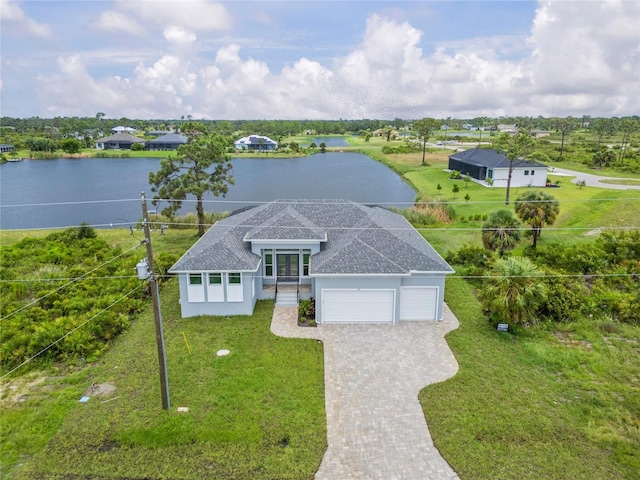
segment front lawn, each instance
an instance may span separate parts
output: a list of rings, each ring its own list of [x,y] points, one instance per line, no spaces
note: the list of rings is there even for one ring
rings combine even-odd
[[[2,410],[3,436],[11,432],[11,441],[2,446],[3,471],[17,478],[153,478],[184,479],[220,478],[247,479],[298,479],[313,478],[327,446],[324,402],[323,347],[318,341],[277,338],[269,330],[273,309],[272,301],[259,301],[253,316],[179,318],[177,282],[171,281],[161,290],[171,401],[171,410],[162,411],[153,318],[150,307],[114,345],[101,360],[81,373],[76,386],[45,378],[53,390],[42,389],[41,394]],[[106,396],[93,395],[86,404],[78,401],[94,383],[97,392],[105,388]],[[47,421],[37,428],[27,426],[32,420]],[[230,349],[230,356],[216,357],[216,351]],[[41,448],[24,448],[33,440],[37,441]],[[176,407],[187,407],[189,412],[179,413]]]
[[[460,322],[460,328],[448,334],[447,338],[461,369],[452,379],[423,389],[419,397],[436,446],[462,478],[478,480],[511,479],[605,480],[640,478],[640,327],[621,323],[587,321],[554,325],[549,328],[540,327],[515,334],[497,332],[487,321],[470,285],[459,279],[449,279],[447,283],[446,300]]]

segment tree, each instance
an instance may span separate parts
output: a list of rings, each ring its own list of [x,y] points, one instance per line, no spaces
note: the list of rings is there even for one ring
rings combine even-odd
[[[469,194],[467,193],[464,198],[467,203],[469,202],[470,198],[471,198]]]
[[[456,195],[459,191],[460,190],[457,184],[454,184],[452,190],[452,191],[454,195],[454,200],[456,197]]]
[[[559,158],[558,160],[561,160],[563,155],[565,140],[566,135],[567,135],[576,129],[578,125],[578,123],[576,119],[571,116],[563,119],[556,119],[554,125],[557,131],[561,132],[561,148]]]
[[[517,216],[524,222],[528,224],[532,227],[533,241],[532,247],[535,249],[537,245],[537,241],[540,237],[541,231],[544,225],[552,225],[555,221],[559,212],[559,205],[557,200],[552,196],[541,191],[529,191],[517,198],[515,209]]]
[[[436,187],[438,191],[438,194],[440,194],[440,192],[442,189],[442,188],[441,184],[437,184],[437,187]]]
[[[627,148],[630,142],[631,136],[635,133],[640,129],[637,120],[630,118],[625,118],[620,121],[619,127],[623,135],[621,143],[621,147],[620,152],[619,161],[621,164],[627,152]]]
[[[321,142],[319,146],[321,153],[325,153],[326,151],[326,144],[325,142]]]
[[[537,277],[541,271],[527,257],[509,257],[497,260],[494,266],[492,275],[486,282],[481,291],[481,296],[484,308],[490,315],[493,320],[502,323],[524,324],[535,321],[535,311],[546,299],[546,288]]]
[[[468,173],[464,176],[463,180],[465,183],[465,188],[468,188],[468,186],[471,181],[471,177]]]
[[[596,151],[599,151],[602,139],[606,136],[611,134],[613,130],[613,125],[610,119],[600,118],[593,123],[592,129],[597,138],[597,142]]]
[[[505,251],[513,249],[519,242],[521,238],[520,228],[521,224],[511,211],[503,209],[491,213],[489,217],[482,227],[482,240],[486,249],[493,251],[498,251],[500,257],[503,257]]]
[[[61,142],[61,149],[66,153],[71,154],[75,154],[79,152],[81,148],[81,142],[74,138],[67,138]]]
[[[230,172],[232,167],[229,158],[225,153],[228,142],[225,137],[208,135],[203,125],[197,123],[191,124],[187,123],[183,126],[182,131],[191,133],[187,143],[179,147],[176,157],[169,157],[161,161],[160,171],[149,174],[149,182],[152,186],[152,191],[156,193],[152,204],[156,205],[163,199],[168,199],[170,206],[162,211],[163,215],[171,216],[177,212],[188,194],[194,195],[197,201],[196,206],[199,233],[200,237],[205,234],[204,221],[203,197],[206,192],[210,192],[216,197],[220,195],[225,196],[230,184],[235,184]]]
[[[524,129],[519,129],[517,133],[512,136],[507,133],[501,134],[498,141],[498,147],[503,150],[505,155],[509,162],[507,183],[505,199],[505,204],[510,205],[510,194],[511,182],[514,168],[526,160],[528,156],[532,154],[536,146],[536,140]]]
[[[315,150],[317,148],[317,144],[314,142],[312,142],[309,146],[310,149]]]
[[[422,143],[422,165],[425,166],[426,144],[433,131],[434,131],[440,128],[440,122],[432,118],[424,118],[413,123],[413,127],[418,137]]]

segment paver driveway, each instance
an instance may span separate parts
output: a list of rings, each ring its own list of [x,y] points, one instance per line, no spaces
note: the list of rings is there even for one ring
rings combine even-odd
[[[296,326],[296,307],[276,307],[271,328],[275,334],[288,337],[318,338],[324,342],[325,394],[327,421],[328,447],[315,479],[345,480],[350,479],[412,479],[454,479],[459,478],[434,447],[418,398],[419,391],[425,386],[453,376],[459,367],[444,338],[445,333],[458,327],[458,321],[446,306],[443,322],[405,322],[395,325],[322,325],[315,328],[300,328]]]

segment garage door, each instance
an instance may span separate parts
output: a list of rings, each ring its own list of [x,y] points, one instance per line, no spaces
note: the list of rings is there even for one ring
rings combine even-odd
[[[400,316],[400,320],[437,320],[437,309],[438,287],[401,287]]]
[[[360,289],[322,289],[322,323],[338,322],[349,323],[372,322],[393,322],[395,307],[395,290],[389,289],[364,290]]]

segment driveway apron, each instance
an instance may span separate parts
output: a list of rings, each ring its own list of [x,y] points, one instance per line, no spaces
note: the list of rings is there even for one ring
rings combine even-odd
[[[272,323],[272,330],[275,334],[288,337],[318,338],[324,342],[325,395],[327,422],[328,447],[315,479],[339,480],[354,479],[435,479],[458,479],[457,475],[434,447],[418,398],[419,391],[427,385],[447,379],[457,373],[458,365],[444,338],[445,333],[458,327],[458,321],[445,305],[445,319],[441,322],[402,322],[396,325],[378,324],[327,324],[312,328],[297,328],[295,307],[276,307]]]

